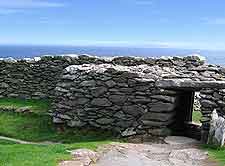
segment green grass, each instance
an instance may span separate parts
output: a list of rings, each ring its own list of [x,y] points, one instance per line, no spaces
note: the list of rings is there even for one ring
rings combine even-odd
[[[192,121],[196,123],[202,123],[200,122],[202,115],[200,111],[199,111],[193,111],[192,117]]]
[[[17,144],[14,142],[6,140],[1,140],[0,138],[0,145],[8,145]]]
[[[66,152],[66,147],[63,145],[51,145],[47,146],[29,145],[22,145],[16,144],[14,145],[0,145],[0,165],[3,166],[56,166],[59,162],[63,160],[67,160],[71,159],[70,153]]]
[[[36,114],[32,113],[31,114],[9,113],[1,113],[0,116],[0,135],[5,136],[11,137],[28,141],[34,141],[38,142],[43,141],[50,141],[66,143],[76,142],[99,141],[108,139],[112,138],[112,134],[109,132],[101,132],[101,133],[92,129],[92,130],[87,129],[83,130],[79,129],[72,129],[68,128],[60,130],[57,130],[57,129],[52,122],[52,120],[49,116]]]
[[[46,113],[50,108],[50,101],[46,100],[24,100],[20,99],[6,98],[1,98],[0,101],[0,108],[15,108],[15,109],[23,107],[28,107],[30,108],[32,112],[39,113]]]
[[[210,159],[218,161],[219,165],[220,166],[225,166],[225,147],[221,148],[216,147],[207,145],[204,145],[203,148],[204,149],[208,151]]]
[[[0,166],[22,166],[26,165],[33,166],[56,166],[59,161],[69,159],[72,157],[70,155],[66,150],[81,148],[86,148],[95,150],[99,145],[110,143],[115,140],[111,132],[105,132],[97,130],[89,129],[79,129],[65,128],[61,126],[59,127],[54,126],[51,118],[45,113],[50,109],[50,105],[48,101],[23,100],[13,99],[0,99],[0,107],[5,108],[9,108],[31,107],[32,113],[23,114],[23,113],[4,112],[0,113],[0,135],[24,140],[26,141],[39,142],[45,141],[60,142],[60,144],[50,145],[26,145],[16,144],[10,141],[0,140]]]

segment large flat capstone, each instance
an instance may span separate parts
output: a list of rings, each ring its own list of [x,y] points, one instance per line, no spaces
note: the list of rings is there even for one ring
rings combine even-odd
[[[225,81],[194,81],[190,79],[166,79],[162,80],[156,81],[156,87],[167,89],[188,89],[199,90],[203,88],[216,88],[214,87],[221,89],[225,89]]]

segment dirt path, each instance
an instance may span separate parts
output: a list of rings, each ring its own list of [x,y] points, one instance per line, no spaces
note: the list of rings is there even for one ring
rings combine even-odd
[[[24,141],[19,139],[9,138],[11,137],[0,136],[0,140],[4,140],[14,142],[20,144],[24,144],[39,145],[46,145],[57,144],[59,143],[49,142],[51,141],[39,142],[34,142]]]
[[[188,138],[180,137],[169,137],[165,140],[166,144],[156,144],[152,143],[138,144],[114,143],[105,147],[97,152],[93,152],[89,150],[84,150],[86,149],[81,150],[71,151],[74,157],[74,161],[65,161],[59,164],[62,166],[121,166],[210,166],[216,166],[216,163],[210,162],[208,161],[208,157],[207,153],[202,150],[198,149],[198,142],[194,140]]]

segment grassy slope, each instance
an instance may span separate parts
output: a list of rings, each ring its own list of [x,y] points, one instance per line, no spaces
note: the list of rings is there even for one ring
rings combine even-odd
[[[42,141],[51,141],[60,142],[63,144],[38,146],[39,145],[23,145],[15,144],[9,141],[0,140],[0,166],[22,166],[26,165],[33,166],[55,166],[61,160],[70,159],[70,154],[66,152],[66,150],[79,148],[83,148],[96,149],[100,144],[110,143],[113,139],[111,133],[106,132],[102,132],[90,130],[69,129],[65,129],[65,131],[58,131],[54,126],[50,117],[45,114],[49,108],[49,103],[45,101],[40,101],[28,100],[28,101],[12,99],[0,99],[0,107],[12,107],[17,108],[27,106],[31,107],[33,113],[24,114],[14,113],[0,113],[0,135],[11,137],[28,141],[33,141],[37,142]]]

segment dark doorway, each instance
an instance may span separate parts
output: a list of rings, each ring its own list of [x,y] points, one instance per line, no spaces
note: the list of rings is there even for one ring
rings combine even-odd
[[[185,91],[180,91],[179,94],[177,102],[176,113],[176,120],[172,127],[175,135],[185,136],[197,139],[201,139],[201,129],[200,125],[195,124],[192,122],[193,108],[195,96],[195,92],[194,91],[190,91],[184,90]]]

